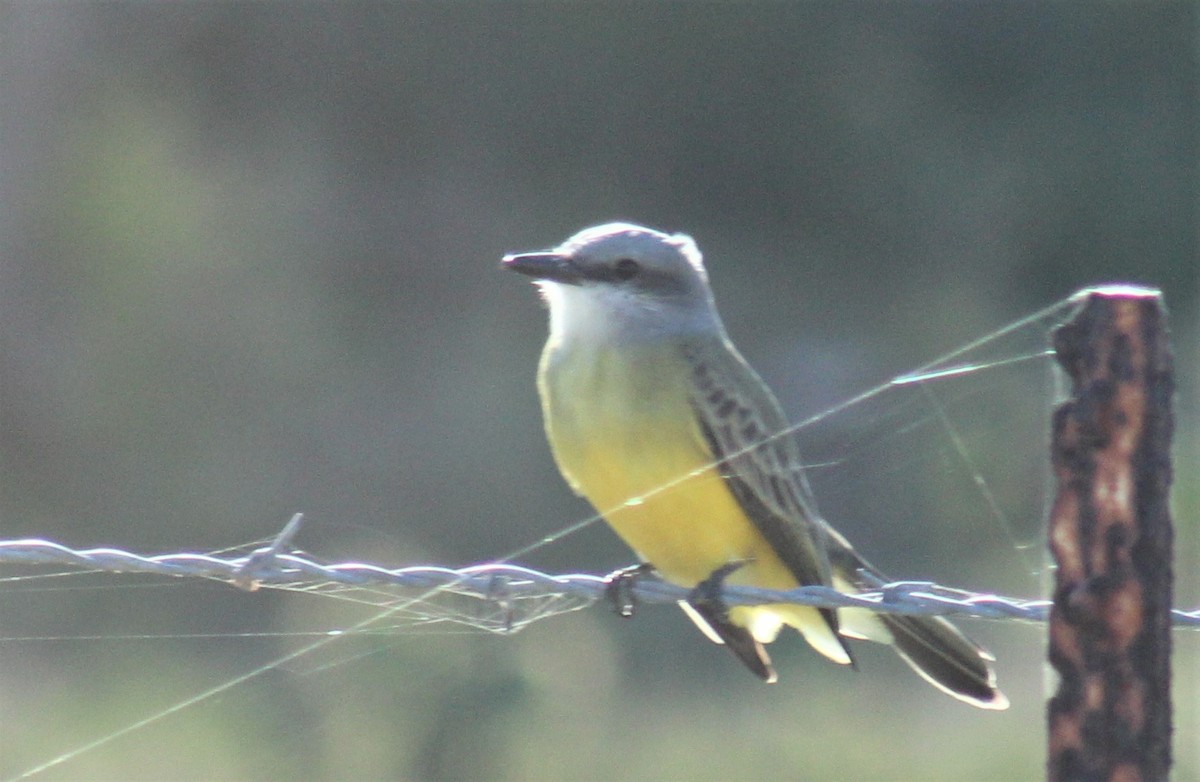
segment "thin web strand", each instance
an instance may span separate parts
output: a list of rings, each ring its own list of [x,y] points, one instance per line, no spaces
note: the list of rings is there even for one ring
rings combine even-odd
[[[1027,575],[1036,583],[1041,573],[1038,564],[1032,557],[1032,546],[1021,541],[1011,520],[999,504],[988,482],[977,465],[961,435],[933,390],[926,383],[922,382],[920,388],[928,400],[961,461],[966,468],[976,489],[993,517],[1007,536],[1012,547],[1020,559]]]

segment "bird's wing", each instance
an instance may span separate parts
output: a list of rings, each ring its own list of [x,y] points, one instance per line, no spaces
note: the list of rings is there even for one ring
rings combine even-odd
[[[788,422],[770,391],[726,339],[686,342],[683,352],[693,377],[691,402],[702,435],[728,486],[751,521],[801,585],[831,585],[831,571],[826,549],[824,526],[817,513],[804,475],[799,449],[790,435],[778,436],[788,428]],[[825,612],[835,632],[837,628],[835,613]]]

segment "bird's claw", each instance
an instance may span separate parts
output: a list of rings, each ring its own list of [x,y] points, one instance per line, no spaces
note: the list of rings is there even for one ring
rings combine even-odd
[[[654,573],[654,567],[649,563],[642,563],[635,565],[621,568],[605,576],[604,580],[606,584],[605,595],[612,604],[614,609],[619,616],[628,618],[633,616],[637,601],[632,589],[633,585],[637,579]]]
[[[749,560],[736,560],[727,563],[717,568],[705,579],[695,586],[688,597],[687,602],[694,606],[703,607],[724,618],[728,613],[728,607],[725,602],[722,595],[725,580],[734,572],[749,563]]]

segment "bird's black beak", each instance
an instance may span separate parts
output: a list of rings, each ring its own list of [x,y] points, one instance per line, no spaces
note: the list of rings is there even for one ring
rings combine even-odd
[[[577,285],[582,278],[578,268],[567,255],[553,252],[535,252],[533,253],[521,253],[505,255],[502,260],[502,267],[537,279]]]

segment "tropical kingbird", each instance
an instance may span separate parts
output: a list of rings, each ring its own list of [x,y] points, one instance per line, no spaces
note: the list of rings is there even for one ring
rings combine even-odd
[[[503,267],[534,277],[549,308],[549,338],[542,353],[537,380],[547,436],[560,471],[574,491],[587,499],[642,561],[669,582],[697,589],[681,606],[710,639],[725,644],[754,672],[769,683],[777,678],[763,644],[773,641],[784,624],[795,628],[821,653],[839,664],[853,663],[845,637],[890,644],[924,679],[957,698],[982,708],[1005,709],[1009,702],[996,686],[991,656],[944,618],[873,613],[862,609],[820,609],[790,604],[728,607],[701,589],[727,583],[779,590],[805,585],[829,585],[851,594],[887,580],[818,515],[789,424],[774,396],[729,340],[717,312],[699,251],[692,238],[620,222],[585,229],[551,251],[507,255]]]

